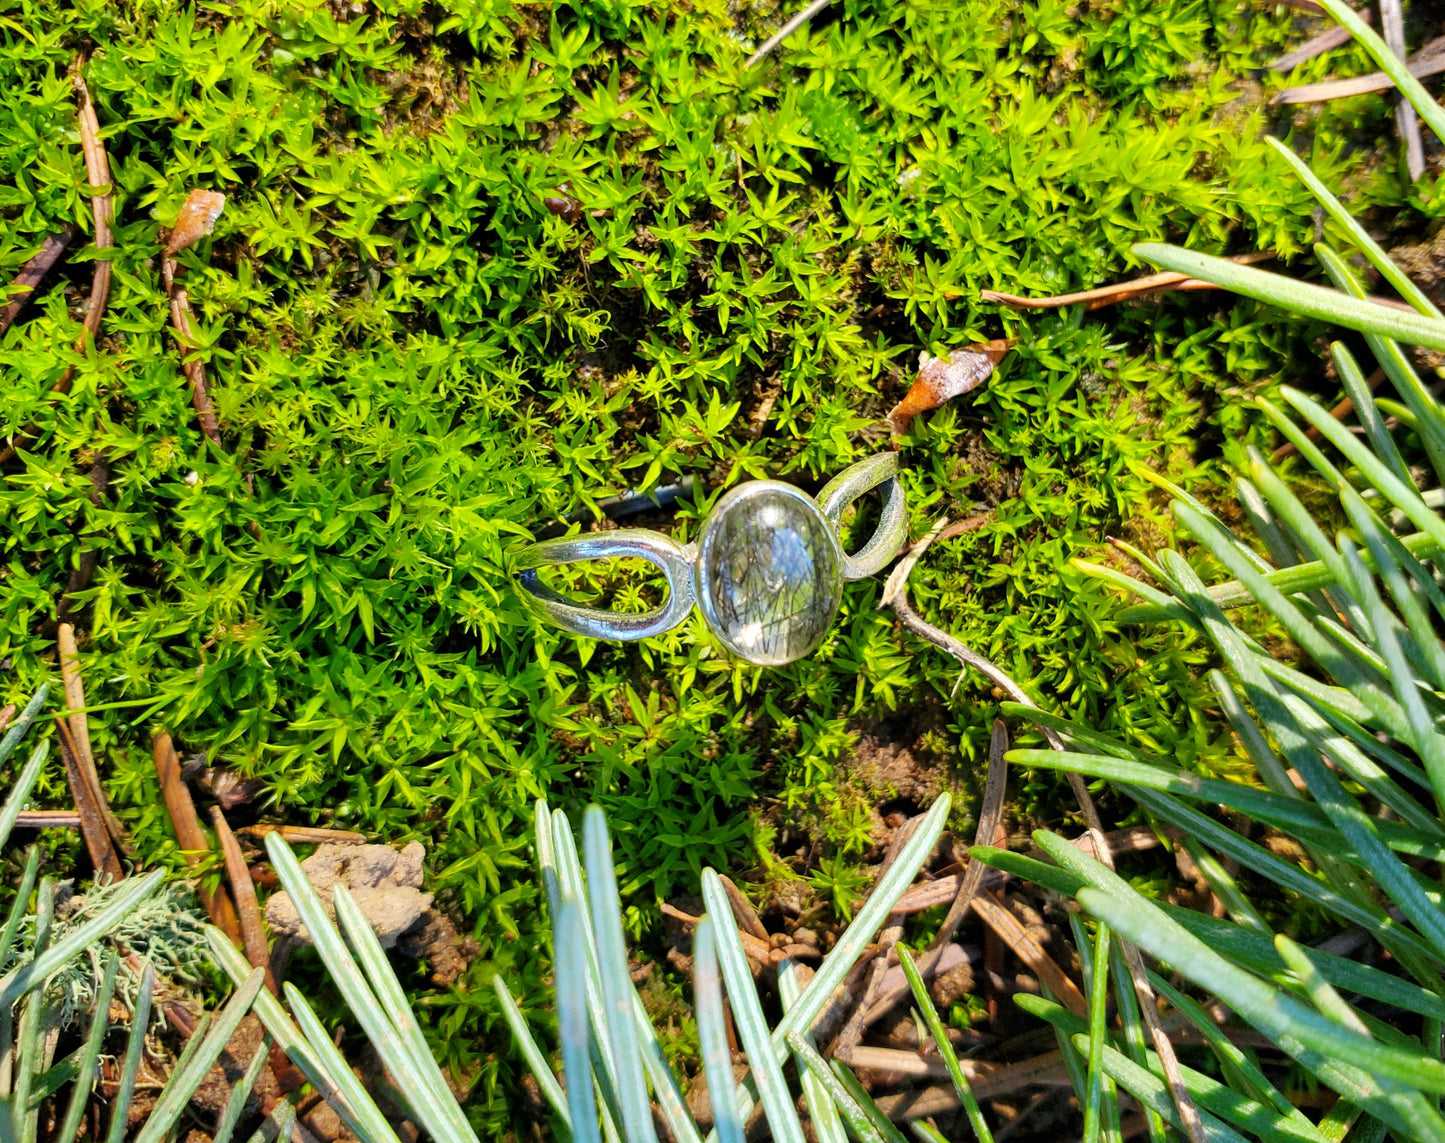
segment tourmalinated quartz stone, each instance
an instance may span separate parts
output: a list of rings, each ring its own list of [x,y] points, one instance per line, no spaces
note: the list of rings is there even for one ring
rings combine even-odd
[[[842,553],[836,532],[809,497],[796,488],[773,481],[758,481],[739,486],[720,500],[699,538],[695,578],[697,598],[710,628],[731,652],[753,663],[770,666],[788,663],[811,653],[823,639],[837,611],[842,593]]]

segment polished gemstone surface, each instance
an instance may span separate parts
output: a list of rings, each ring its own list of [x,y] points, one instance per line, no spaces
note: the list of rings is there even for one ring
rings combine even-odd
[[[699,540],[695,579],[699,603],[712,630],[735,655],[761,665],[778,665],[798,659],[816,648],[830,627],[842,594],[842,555],[836,533],[811,499],[793,487],[769,481],[758,481],[739,487],[719,501]]]

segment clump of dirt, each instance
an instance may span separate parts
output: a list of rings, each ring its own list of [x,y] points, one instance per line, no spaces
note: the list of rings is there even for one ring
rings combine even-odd
[[[479,952],[478,944],[470,937],[459,934],[451,919],[435,908],[425,910],[417,924],[403,934],[398,943],[399,951],[425,961],[430,971],[430,982],[440,987],[448,987],[456,982]]]
[[[865,790],[884,807],[891,801],[904,801],[918,808],[930,805],[948,787],[946,763],[933,748],[942,719],[933,707],[921,707],[910,712],[907,725],[897,725],[897,720],[867,724],[859,731],[854,745],[852,770]]]
[[[320,897],[330,917],[336,917],[332,898],[335,885],[344,884],[372,927],[383,948],[394,947],[402,934],[413,927],[432,903],[432,894],[421,892],[425,851],[420,842],[412,842],[399,852],[387,845],[322,845],[302,863],[302,869]],[[294,903],[284,891],[269,898],[265,918],[275,934],[312,943]]]

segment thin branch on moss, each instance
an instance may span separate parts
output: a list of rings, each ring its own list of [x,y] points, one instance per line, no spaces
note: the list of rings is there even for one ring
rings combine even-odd
[[[79,103],[77,114],[88,183],[94,191],[91,200],[94,229],[94,245],[98,255],[92,264],[92,283],[81,335],[75,343],[75,352],[82,353],[97,339],[108,299],[112,270],[109,253],[113,245],[110,224],[113,216],[108,156],[100,137],[98,120],[91,97],[80,71],[83,61],[78,58],[73,66],[73,82]],[[18,434],[14,443],[0,450],[0,465],[13,459],[20,443],[33,440],[33,431],[27,430]],[[75,372],[75,365],[68,366],[52,388],[54,394],[68,393]]]
[[[60,232],[45,239],[39,251],[22,266],[6,293],[10,301],[0,313],[0,336],[6,332],[46,275],[66,251],[80,232],[73,224],[68,224]]]
[[[941,517],[932,530],[900,560],[885,584],[880,606],[891,607],[902,623],[920,637],[948,653],[966,667],[973,667],[1022,705],[1042,709],[1009,675],[959,640],[922,620],[907,601],[907,581],[919,559],[948,523]],[[1119,946],[1133,985],[1182,1123],[1192,1143],[1204,1143],[1203,1127],[1193,1101],[1186,1088],[1176,1054],[1159,1020],[1156,1001],[1139,951],[1130,943],[1120,939]],[[1094,842],[1095,856],[1112,870],[1114,862],[1097,810],[1082,778],[1074,772],[1065,773]],[[1063,740],[1050,729],[1040,728],[1052,749],[1064,750]]]
[[[790,19],[745,62],[744,67],[750,68],[756,65],[784,40],[796,30],[829,5],[833,0],[815,0]]]

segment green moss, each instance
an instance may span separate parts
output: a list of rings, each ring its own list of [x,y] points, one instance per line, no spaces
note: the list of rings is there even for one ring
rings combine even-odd
[[[114,168],[117,250],[111,303],[97,350],[72,353],[78,323],[52,288],[0,344],[3,431],[39,430],[1,484],[0,652],[9,692],[24,693],[55,668],[45,622],[85,552],[99,557],[83,620],[93,701],[126,704],[92,716],[112,799],[150,858],[172,853],[146,747],[150,724],[271,784],[275,816],[430,842],[435,883],[472,923],[483,952],[465,990],[422,997],[442,1057],[480,1075],[472,1113],[493,1137],[514,1123],[516,1074],[485,981],[498,970],[532,999],[544,972],[527,835],[532,798],[607,807],[634,929],[649,926],[663,897],[693,889],[702,863],[753,863],[771,803],[817,825],[824,855],[855,853],[866,838],[848,745],[861,720],[941,711],[933,736],[957,752],[962,783],[984,753],[995,696],[876,610],[879,583],[850,586],[837,629],[814,658],[766,676],[723,660],[697,621],[643,646],[600,646],[535,628],[509,593],[503,570],[507,546],[608,494],[694,475],[705,493],[669,526],[686,537],[719,491],[742,477],[780,474],[811,486],[883,442],[867,429],[905,390],[918,355],[1001,335],[1020,345],[976,397],[915,421],[904,451],[915,535],[940,514],[990,513],[983,528],[933,549],[912,582],[917,609],[997,660],[1041,698],[1162,749],[1221,753],[1192,673],[1208,652],[1179,633],[1117,630],[1112,599],[1066,565],[1114,532],[1152,544],[1170,529],[1134,465],[1153,465],[1204,494],[1226,486],[1220,460],[1261,434],[1235,395],[1314,377],[1307,325],[1202,294],[1102,312],[1019,316],[976,301],[981,288],[1034,294],[1082,288],[1134,273],[1127,244],[1161,235],[1212,251],[1301,250],[1312,236],[1311,203],[1258,140],[1266,122],[1234,85],[1288,39],[1288,15],[1233,3],[1014,4],[1003,0],[845,0],[751,71],[741,61],[783,15],[769,7],[601,2],[114,4],[21,0],[0,23],[0,270],[11,272],[49,234],[90,211],[65,68],[81,52]],[[229,196],[215,234],[182,256],[214,396],[227,448],[208,448],[192,414],[158,274],[159,228],[198,185]],[[1354,102],[1298,139],[1331,182],[1355,169],[1350,138],[1388,115],[1379,100]],[[1026,785],[1019,813],[1057,818],[1053,780]],[[656,585],[594,570],[584,584],[636,600]],[[825,895],[850,894],[846,862],[807,870]],[[1357,179],[1363,202],[1396,205],[1401,194],[1388,178]],[[103,455],[112,485],[97,505],[85,472]],[[67,363],[78,368],[68,397],[47,392]],[[543,200],[567,195],[581,206],[556,215]]]

